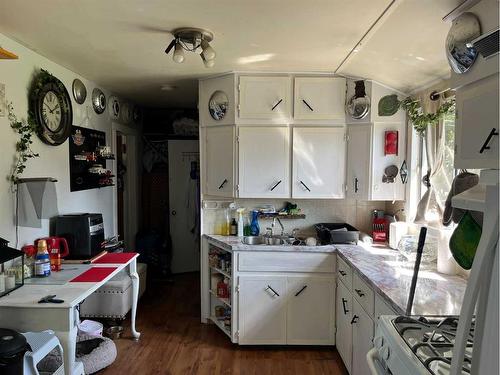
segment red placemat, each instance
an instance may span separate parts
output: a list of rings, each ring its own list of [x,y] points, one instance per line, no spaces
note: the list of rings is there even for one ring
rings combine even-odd
[[[138,254],[136,253],[109,253],[97,259],[93,262],[91,263],[98,264],[124,264],[128,262]]]
[[[69,282],[99,282],[103,280],[118,268],[116,267],[93,267],[71,280]]]

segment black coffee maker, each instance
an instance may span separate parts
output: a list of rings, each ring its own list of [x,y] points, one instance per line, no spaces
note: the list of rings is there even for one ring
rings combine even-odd
[[[23,375],[23,365],[25,353],[30,349],[25,336],[15,331],[8,329],[0,328],[0,374],[5,375]]]

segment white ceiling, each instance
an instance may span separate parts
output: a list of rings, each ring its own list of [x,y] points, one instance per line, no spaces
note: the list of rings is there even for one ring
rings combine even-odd
[[[371,25],[392,1],[388,0],[187,0],[100,0],[66,1],[0,0],[0,32],[17,40],[56,62],[73,70],[122,96],[151,107],[195,107],[197,98],[197,78],[232,70],[293,71],[334,71]],[[340,73],[374,79],[404,91],[409,91],[447,77],[449,73],[443,46],[449,25],[442,22],[441,18],[458,4],[461,0],[401,0],[395,9],[362,46],[340,69]],[[214,32],[215,38],[212,44],[217,53],[216,67],[205,69],[198,55],[189,54],[183,64],[176,64],[163,51],[171,39],[169,30],[186,26],[206,28]],[[171,83],[179,88],[172,91],[161,91],[160,86]]]

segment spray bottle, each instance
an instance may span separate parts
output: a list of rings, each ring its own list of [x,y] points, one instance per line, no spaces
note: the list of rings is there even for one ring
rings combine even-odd
[[[239,208],[236,210],[238,214],[238,234],[237,232],[238,237],[243,237],[244,235],[244,220],[243,216],[245,209],[246,208]]]

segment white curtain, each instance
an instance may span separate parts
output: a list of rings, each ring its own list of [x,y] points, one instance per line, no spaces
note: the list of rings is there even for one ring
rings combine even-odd
[[[428,125],[423,136],[424,150],[424,156],[427,162],[427,170],[422,172],[422,182],[425,192],[418,204],[415,220],[415,223],[427,224],[436,227],[442,226],[442,218],[444,209],[442,204],[438,198],[436,191],[433,186],[433,180],[440,172],[443,166],[444,148],[444,126],[442,118],[436,125]],[[433,90],[429,90],[420,94],[418,99],[420,100],[424,113],[435,113],[445,99],[442,94],[437,100],[431,100],[430,95]]]

